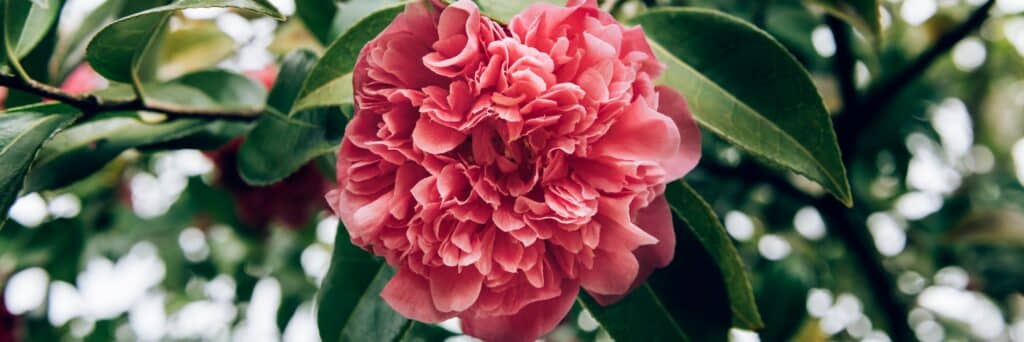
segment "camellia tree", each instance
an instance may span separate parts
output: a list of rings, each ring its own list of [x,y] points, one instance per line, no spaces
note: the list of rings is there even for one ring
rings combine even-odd
[[[0,0],[0,214],[0,340],[224,340],[431,341],[472,337],[488,341],[577,340],[666,341],[783,340],[1024,340],[1024,249],[1024,139],[1024,18],[1020,1],[848,0],[702,1],[334,0]]]

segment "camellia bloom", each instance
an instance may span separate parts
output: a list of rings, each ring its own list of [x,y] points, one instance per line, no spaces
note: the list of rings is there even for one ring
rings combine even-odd
[[[532,340],[552,330],[565,316],[582,286],[602,304],[612,303],[645,279],[653,268],[666,266],[672,259],[675,241],[670,211],[662,194],[666,183],[681,178],[695,166],[700,156],[699,133],[680,94],[652,84],[664,67],[654,56],[641,28],[624,28],[592,1],[570,0],[567,7],[536,3],[512,19],[507,27],[482,16],[472,1],[462,0],[450,5],[413,3],[361,51],[353,73],[357,113],[349,124],[338,157],[338,187],[326,197],[349,231],[353,243],[384,257],[398,271],[380,294],[400,314],[419,321],[436,322],[459,316],[465,333],[488,340]]]

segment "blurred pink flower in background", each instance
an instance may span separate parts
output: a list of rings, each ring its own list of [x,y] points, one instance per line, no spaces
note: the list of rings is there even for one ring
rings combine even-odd
[[[640,28],[624,28],[592,1],[571,0],[566,7],[537,3],[513,18],[507,28],[481,15],[474,2],[462,0],[438,11],[423,3],[410,3],[388,28],[363,48],[354,71],[357,111],[347,128],[338,159],[338,188],[326,196],[355,243],[385,257],[398,271],[381,294],[398,313],[428,323],[460,316],[465,333],[488,340],[532,340],[554,328],[568,312],[581,286],[604,305],[618,300],[648,276],[653,268],[666,266],[673,257],[675,238],[669,209],[662,194],[666,183],[681,178],[695,166],[700,156],[699,132],[681,95],[651,82],[663,72]]]
[[[323,203],[319,198],[328,191],[329,182],[320,171],[314,162],[310,162],[291,175],[276,183],[262,187],[247,184],[240,176],[237,166],[237,158],[243,139],[237,138],[218,149],[206,152],[206,156],[214,163],[217,173],[216,184],[228,191],[233,196],[236,213],[243,223],[260,230],[266,229],[270,223],[275,222],[291,229],[300,229],[305,227],[315,212],[325,209]]]
[[[21,340],[18,325],[19,318],[9,312],[3,300],[0,300],[0,342],[13,342]]]
[[[64,91],[76,95],[84,94],[107,87],[108,83],[105,79],[100,76],[87,64],[83,63],[77,67],[69,74],[60,87]]]

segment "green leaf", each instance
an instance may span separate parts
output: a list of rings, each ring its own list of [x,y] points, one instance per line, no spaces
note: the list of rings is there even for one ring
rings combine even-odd
[[[2,0],[3,9],[0,13],[0,31],[2,31],[2,41],[4,50],[0,57],[0,64],[10,61],[12,65],[17,65],[17,61],[28,54],[45,36],[59,14],[61,7],[61,0],[42,0],[36,1],[14,0]]]
[[[142,57],[153,43],[154,38],[163,28],[164,24],[173,12],[184,9],[197,8],[225,7],[242,9],[284,20],[284,16],[265,0],[181,0],[172,4],[149,9],[120,19],[101,29],[89,44],[86,51],[87,59],[97,73],[112,81],[141,85],[138,77],[138,73]]]
[[[400,2],[399,0],[351,0],[344,2],[338,3],[338,14],[334,16],[333,21],[330,23],[329,34],[331,38],[325,42],[331,42],[337,37],[349,30],[355,24],[367,16],[380,10]]]
[[[391,309],[378,294],[395,273],[393,269],[378,259],[352,244],[345,228],[339,224],[335,240],[335,248],[332,255],[330,267],[317,296],[317,322],[322,341],[390,341],[402,336],[408,326],[406,319]]]
[[[17,197],[22,187],[25,175],[42,144],[56,132],[73,121],[78,116],[78,112],[73,108],[62,104],[42,104],[13,109],[0,116],[0,165],[4,165],[0,170],[0,227],[6,221],[9,209]]]
[[[602,306],[586,293],[581,293],[577,300],[580,305],[591,314],[616,341],[691,341],[678,325],[649,285],[644,284],[616,303],[608,306]]]
[[[713,210],[696,191],[687,184],[680,181],[667,185],[665,192],[665,196],[673,211],[692,231],[706,251],[710,254],[715,264],[720,271],[725,285],[732,317],[733,325],[746,329],[758,329],[763,326],[746,272],[739,254]]]
[[[179,83],[198,90],[215,102],[215,107],[229,110],[256,110],[263,108],[268,96],[266,89],[260,84],[250,78],[224,70],[205,70],[182,76],[169,83],[174,84]]]
[[[89,41],[103,26],[117,18],[120,11],[124,8],[125,0],[106,0],[86,15],[74,30],[59,35],[56,48],[48,66],[49,72],[57,80],[62,80],[76,67],[80,64],[85,57],[85,49]]]
[[[410,320],[406,329],[399,341],[404,342],[420,342],[443,341],[451,337],[456,336],[456,334],[436,325],[422,323]]]
[[[873,37],[880,37],[881,28],[879,0],[806,0],[811,4],[819,6],[834,15],[848,22],[854,26],[859,30]]]
[[[360,52],[365,45],[387,27],[404,8],[405,4],[398,4],[387,7],[364,18],[343,34],[327,48],[320,60],[313,68],[299,92],[298,99],[292,112],[313,108],[335,106],[352,103],[352,90],[351,73]]]
[[[542,0],[538,1],[518,0],[478,0],[476,1],[482,13],[502,23],[508,23],[510,19],[521,12],[532,4],[539,2],[543,2],[561,6],[565,5],[565,1],[557,0]]]
[[[218,28],[214,22],[202,21],[204,22],[190,22],[183,27],[169,32],[159,50],[158,79],[169,79],[200,70],[213,67],[236,51],[236,43],[232,38]]]
[[[143,148],[166,143],[192,135],[200,133],[207,128],[223,124],[216,121],[197,119],[183,119],[154,123],[141,122],[136,113],[115,113],[102,116],[60,132],[42,148],[36,163],[26,178],[25,187],[28,192],[61,188],[84,178],[99,170],[124,151],[133,148]],[[266,93],[263,87],[246,77],[222,70],[211,70],[189,74],[164,84],[146,85],[147,89],[156,89],[157,101],[170,103],[192,108],[222,108],[226,110],[260,108],[265,101]],[[100,96],[117,93],[122,94],[128,91],[123,84],[100,92]]]
[[[757,291],[758,305],[766,321],[765,328],[758,333],[764,341],[791,341],[803,324],[807,316],[806,302],[808,293],[813,283],[813,272],[807,265],[813,263],[809,260],[802,260],[791,257],[767,265],[760,273],[762,277],[761,285]]]
[[[262,116],[248,136],[239,151],[238,164],[240,174],[247,183],[260,185],[273,183],[286,177],[317,156],[333,152],[341,140],[346,122],[344,116],[338,107],[330,107],[293,111],[292,106],[298,85],[306,77],[316,61],[316,57],[312,52],[301,50],[288,55],[283,61],[280,74],[268,100],[268,112]]]
[[[321,44],[327,44],[334,38],[330,35],[332,22],[338,12],[340,4],[334,1],[312,0],[295,0],[296,14],[307,28]]]
[[[173,121],[155,124],[143,122],[133,115],[102,118],[74,126],[59,133],[43,146],[35,164],[25,180],[25,192],[33,192],[61,188],[84,178],[99,170],[127,149],[163,142],[182,137],[195,132],[203,127],[204,121],[195,119]]]
[[[833,128],[827,110],[805,69],[776,41],[765,32],[736,18],[710,9],[655,9],[635,17],[632,21],[643,26],[655,53],[668,68],[659,81],[678,90],[686,96],[695,118],[702,126],[747,151],[771,163],[795,171],[820,184],[844,204],[852,206],[852,197]]]

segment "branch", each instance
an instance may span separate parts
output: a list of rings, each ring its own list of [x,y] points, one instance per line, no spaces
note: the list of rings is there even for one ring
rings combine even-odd
[[[953,48],[956,44],[981,26],[987,19],[996,0],[987,0],[984,4],[977,8],[966,21],[943,35],[930,47],[893,76],[887,78],[869,91],[864,102],[852,107],[846,107],[836,121],[836,127],[840,140],[840,145],[844,147],[853,145],[865,128],[877,120],[881,111],[901,90],[918,77],[931,66],[933,62]],[[868,115],[865,117],[858,117],[858,113]]]
[[[833,36],[836,49],[833,58],[833,72],[838,82],[842,104],[844,109],[855,107],[857,103],[857,91],[855,83],[855,61],[852,50],[849,26],[844,23],[841,19],[831,15],[827,15],[825,21]]]
[[[12,75],[0,74],[0,86],[6,87],[64,103],[81,110],[84,114],[80,120],[105,112],[122,111],[146,111],[164,114],[169,118],[202,118],[249,121],[257,119],[264,109],[253,109],[231,110],[190,108],[164,103],[148,103],[137,97],[130,100],[113,100],[103,99],[93,95],[76,95],[68,93],[58,88],[30,79],[25,79]]]

